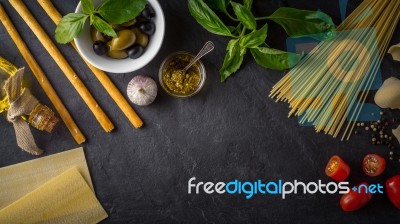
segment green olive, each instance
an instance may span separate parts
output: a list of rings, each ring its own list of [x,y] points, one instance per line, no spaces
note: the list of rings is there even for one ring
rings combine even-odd
[[[112,41],[108,41],[107,44],[109,50],[108,50],[106,54],[110,57],[116,59],[123,59],[128,57],[128,54],[126,50],[111,50],[111,47]]]
[[[136,39],[136,36],[133,31],[125,29],[118,32],[117,33],[117,37],[114,37],[111,41],[111,46],[110,44],[111,50],[122,50],[127,48],[131,46],[135,43]]]
[[[134,33],[136,36],[136,44],[137,44],[143,47],[144,48],[148,45],[149,39],[148,35],[142,32],[141,32],[139,28],[135,27],[136,28],[131,29]]]
[[[96,27],[91,26],[91,37],[93,42],[99,41],[103,41],[104,43],[105,39],[102,33],[95,28]]]
[[[136,24],[136,19],[131,19],[133,20],[130,20],[124,23],[120,24],[120,25],[124,27],[128,27],[132,26]]]
[[[108,56],[115,59],[123,59],[128,57],[128,52],[127,54],[126,50],[112,50],[107,52],[107,56]]]

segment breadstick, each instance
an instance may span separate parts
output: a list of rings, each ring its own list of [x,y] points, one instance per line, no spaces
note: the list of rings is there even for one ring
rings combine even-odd
[[[139,128],[144,124],[140,118],[123,96],[107,75],[106,73],[99,69],[93,66],[89,63],[81,56],[83,60],[87,65],[103,86],[125,115],[133,125],[135,128]],[[58,12],[50,0],[37,0],[44,10],[56,25],[59,23],[62,18],[61,14]],[[74,48],[74,49],[78,51],[74,41],[72,41],[71,44]]]
[[[18,49],[29,66],[37,80],[52,103],[63,121],[73,137],[78,144],[85,142],[85,137],[82,133],[77,126],[75,122],[52,86],[41,68],[34,58],[26,45],[8,16],[0,2],[0,19],[9,34],[16,45]]]
[[[30,12],[22,0],[8,0],[23,19],[28,25],[43,45],[72,84],[94,115],[105,131],[109,132],[114,129],[114,126],[107,116],[101,108],[75,72],[50,38],[36,20]]]

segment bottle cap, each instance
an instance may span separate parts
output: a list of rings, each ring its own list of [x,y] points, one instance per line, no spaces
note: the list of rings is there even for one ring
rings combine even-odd
[[[43,130],[49,133],[51,133],[56,125],[59,121],[59,118],[55,116],[54,112],[49,108],[46,106],[39,103],[32,111],[29,116],[28,121],[32,126],[39,130],[43,131]]]

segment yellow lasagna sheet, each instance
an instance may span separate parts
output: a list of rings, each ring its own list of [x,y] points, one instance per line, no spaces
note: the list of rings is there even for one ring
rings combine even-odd
[[[79,172],[77,168],[72,168],[52,179],[35,190],[29,193],[0,211],[0,223],[50,223],[55,224],[60,223],[97,223],[108,217],[92,190]]]
[[[76,167],[93,192],[94,191],[92,183],[83,150],[82,148],[79,148],[67,151],[48,156],[25,162],[5,167],[0,169],[0,210],[47,182],[58,175],[73,167]]]

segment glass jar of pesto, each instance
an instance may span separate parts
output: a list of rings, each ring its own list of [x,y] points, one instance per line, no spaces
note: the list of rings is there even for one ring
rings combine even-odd
[[[159,70],[159,80],[162,88],[170,95],[177,97],[189,97],[194,95],[200,91],[204,84],[206,76],[206,72],[204,66],[200,60],[193,64],[184,74],[183,71],[184,67],[189,64],[189,63],[195,56],[188,52],[180,51],[172,54],[167,57],[163,62]]]

